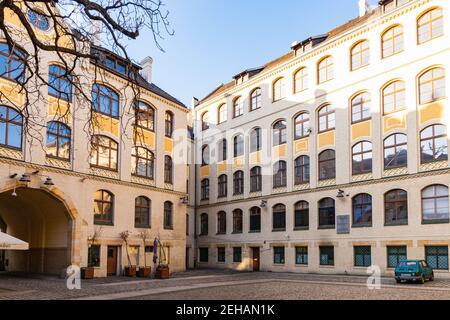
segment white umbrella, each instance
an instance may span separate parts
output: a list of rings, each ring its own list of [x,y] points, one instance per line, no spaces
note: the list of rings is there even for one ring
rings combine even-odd
[[[28,243],[9,235],[4,233],[0,232],[0,250],[29,250],[29,245]]]

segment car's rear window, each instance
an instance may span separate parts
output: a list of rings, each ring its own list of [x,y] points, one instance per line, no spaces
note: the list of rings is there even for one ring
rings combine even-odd
[[[400,262],[398,266],[401,267],[405,268],[406,267],[416,267],[418,263],[413,261],[414,262],[410,262],[404,261],[402,262]]]

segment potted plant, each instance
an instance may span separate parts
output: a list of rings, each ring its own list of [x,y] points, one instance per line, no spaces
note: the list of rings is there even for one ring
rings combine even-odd
[[[139,266],[139,267],[138,274],[137,272],[138,277],[147,278],[151,275],[151,267],[146,265],[146,257],[145,250],[146,242],[149,236],[148,231],[146,230],[139,232],[139,237],[142,241],[144,246],[144,256],[143,258],[144,262],[144,266]]]
[[[129,254],[129,249],[128,240],[131,233],[128,231],[124,231],[120,233],[120,238],[124,241],[125,245],[126,253],[127,254],[128,266],[125,267],[125,276],[132,277],[136,277],[136,268],[135,264],[133,267]]]
[[[88,266],[86,267],[81,267],[81,278],[84,279],[93,279],[94,277],[94,271],[95,271],[94,267],[99,261],[96,260],[99,258],[95,258],[95,260],[92,256],[91,258],[89,253],[88,262]],[[97,239],[99,238],[102,231],[102,230],[101,226],[100,228],[95,228],[93,233],[92,236],[88,237],[88,250],[90,250],[92,246],[96,243]]]
[[[165,252],[163,247],[159,239],[155,238],[154,243],[154,252],[153,261],[155,264],[158,263],[158,266],[156,267],[155,274],[155,278],[160,279],[168,279],[170,274],[169,271],[169,266],[166,264],[162,264],[161,262],[161,258],[163,254],[164,256],[164,261],[165,259]],[[159,255],[158,252],[158,246],[159,248]]]

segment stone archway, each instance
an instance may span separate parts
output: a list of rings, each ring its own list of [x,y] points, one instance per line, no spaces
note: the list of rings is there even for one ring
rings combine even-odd
[[[65,195],[55,188],[43,188],[37,189],[22,187],[17,187],[14,196],[10,187],[0,191],[0,217],[8,227],[7,233],[29,243],[30,250],[26,251],[6,251],[7,271],[13,271],[34,273],[55,274],[60,275],[61,271],[71,264],[79,262],[79,249],[74,247],[77,243],[76,223],[78,215],[77,211]]]

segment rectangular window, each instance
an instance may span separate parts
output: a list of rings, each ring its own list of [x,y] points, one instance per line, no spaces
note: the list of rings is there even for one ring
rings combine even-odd
[[[319,246],[320,256],[320,265],[323,266],[334,266],[334,247],[332,246],[321,246],[320,248]]]
[[[217,250],[217,261],[223,263],[224,263],[226,259],[225,256],[225,248],[223,247],[218,247]]]
[[[388,258],[387,264],[388,268],[396,268],[399,262],[402,261],[407,260],[407,247],[405,246],[390,246],[392,247],[387,247],[387,260]]]
[[[88,250],[88,267],[100,267],[100,259],[101,253],[100,255],[101,249],[102,248],[98,245],[91,245]]]
[[[371,266],[371,247],[369,246],[355,246],[354,249],[354,266],[357,267],[367,267]]]
[[[240,247],[234,247],[233,250],[233,263],[238,263],[242,262],[242,248]]]
[[[425,258],[430,267],[437,270],[447,270],[449,269],[448,260],[448,246],[428,246],[430,247],[425,247]]]
[[[274,256],[274,264],[285,264],[285,248],[283,247],[275,247],[273,248]]]
[[[295,248],[296,258],[296,264],[299,265],[308,265],[308,247],[297,247]]]
[[[208,248],[201,248],[199,249],[200,253],[200,262],[208,262],[209,252]]]

